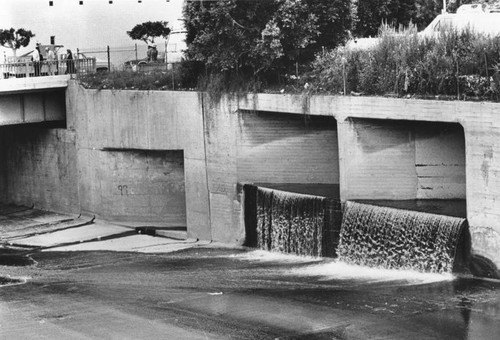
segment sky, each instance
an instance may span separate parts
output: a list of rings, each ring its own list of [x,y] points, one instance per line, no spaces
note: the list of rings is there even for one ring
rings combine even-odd
[[[137,43],[141,49],[145,47],[143,42],[133,40],[125,33],[136,25],[148,21],[168,21],[171,29],[182,29],[182,10],[184,0],[52,0],[53,5],[49,7],[49,0],[1,0],[0,19],[0,28],[4,29],[13,28],[24,28],[32,31],[35,35],[28,47],[20,50],[18,56],[34,49],[36,43],[49,44],[51,36],[55,36],[55,43],[73,50],[105,50],[108,45],[112,48],[125,47],[131,48]],[[13,55],[9,49],[0,48],[1,54]],[[158,47],[165,42],[157,40]]]

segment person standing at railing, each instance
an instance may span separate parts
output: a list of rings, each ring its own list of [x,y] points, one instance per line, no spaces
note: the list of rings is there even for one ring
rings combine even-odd
[[[40,76],[41,64],[41,57],[39,44],[37,42],[37,45],[33,52],[32,58],[34,70],[34,76],[36,77]]]
[[[148,45],[147,54],[147,60],[148,62],[152,61],[152,51],[153,47],[150,45]]]
[[[151,53],[151,61],[156,62],[157,60],[158,55],[158,51],[156,45],[157,44],[153,44],[152,46]]]
[[[73,57],[72,53],[70,49],[67,49],[66,62],[66,74],[70,74],[75,73],[75,66]]]
[[[53,50],[48,47],[47,46],[45,50],[46,52],[46,57],[48,69],[48,74],[51,75],[55,75],[55,71],[56,67],[55,62],[55,55]]]

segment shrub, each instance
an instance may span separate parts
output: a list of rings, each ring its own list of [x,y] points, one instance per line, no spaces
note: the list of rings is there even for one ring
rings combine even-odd
[[[164,90],[187,89],[182,82],[186,79],[183,76],[184,69],[177,65],[174,69],[166,70],[155,70],[148,72],[136,72],[129,69],[120,70],[109,72],[101,72],[79,75],[79,83],[86,88],[99,89],[143,90]]]
[[[451,30],[445,31],[434,37],[421,37],[414,26],[398,29],[385,25],[380,30],[378,43],[370,49],[358,50],[341,47],[318,54],[307,77],[317,92],[341,93],[344,82],[348,92],[359,92],[367,94],[426,95],[446,95],[459,97],[472,96],[484,99],[497,99],[499,90],[494,79],[498,79],[498,70],[494,67],[500,63],[500,37],[491,37],[478,34],[470,30],[461,31]]]

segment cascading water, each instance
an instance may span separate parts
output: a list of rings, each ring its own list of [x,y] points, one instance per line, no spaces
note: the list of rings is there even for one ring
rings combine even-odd
[[[327,200],[326,198],[317,196],[299,194],[269,189],[261,187],[257,187],[256,199],[257,209],[257,225],[256,229],[257,247],[262,249],[309,256],[321,256],[323,253],[323,240]]]
[[[338,249],[339,260],[349,263],[376,267],[419,270],[424,272],[445,273],[451,273],[453,268],[458,246],[462,235],[467,227],[466,219],[371,205],[352,202],[347,202],[345,206]]]

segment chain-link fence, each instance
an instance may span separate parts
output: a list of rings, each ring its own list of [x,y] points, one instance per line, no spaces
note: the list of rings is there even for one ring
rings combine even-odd
[[[132,46],[111,47],[107,46],[100,48],[89,49],[83,48],[77,48],[77,56],[87,58],[91,57],[96,58],[97,70],[120,70],[134,67],[134,69],[147,71],[153,67],[153,63],[155,69],[159,68],[163,65],[167,69],[172,68],[172,64],[179,63],[182,57],[182,53],[181,46],[176,46],[180,44],[164,44],[154,47],[157,53],[153,61],[148,54],[148,46],[144,44],[136,44]]]

